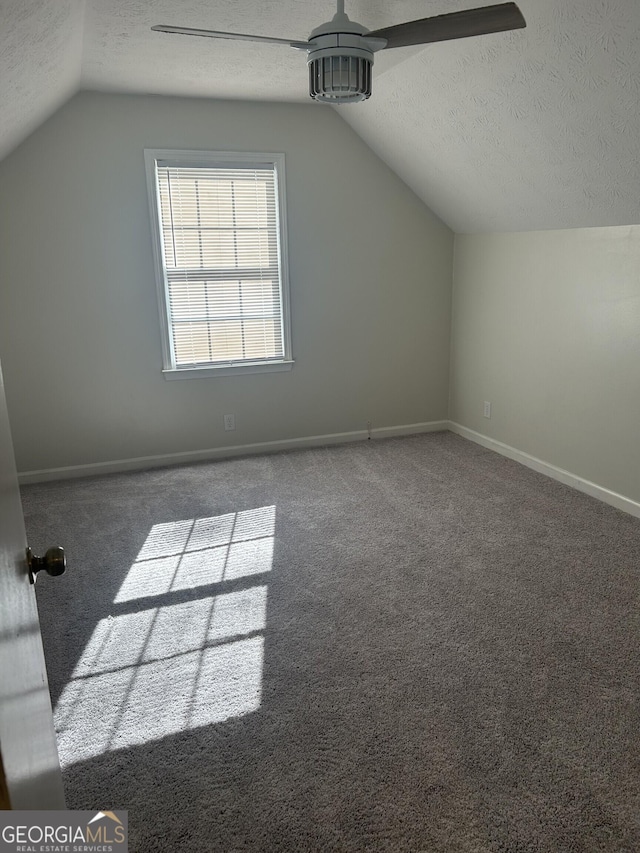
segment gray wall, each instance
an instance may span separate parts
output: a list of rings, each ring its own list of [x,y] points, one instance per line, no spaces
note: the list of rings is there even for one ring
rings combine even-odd
[[[636,501],[640,501],[640,226],[455,237],[450,417],[454,421]],[[483,400],[492,402],[492,419],[483,418]]]
[[[369,419],[375,428],[446,419],[453,235],[373,153],[334,111],[320,106],[280,105],[80,93],[0,164],[0,348],[19,471],[24,471],[361,429]],[[143,157],[144,147],[279,151],[286,154],[294,367],[292,372],[172,381],[163,378]],[[236,413],[237,431],[224,433],[222,415]]]

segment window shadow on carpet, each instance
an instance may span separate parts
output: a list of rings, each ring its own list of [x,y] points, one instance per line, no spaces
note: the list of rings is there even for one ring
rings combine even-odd
[[[109,751],[164,738],[172,734],[251,713],[260,707],[267,605],[266,579],[272,567],[276,506],[266,506],[234,513],[155,524],[120,586],[108,616],[99,620],[54,708],[62,767]]]

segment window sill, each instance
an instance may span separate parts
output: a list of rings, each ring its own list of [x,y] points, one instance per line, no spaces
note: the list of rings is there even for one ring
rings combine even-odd
[[[206,365],[200,367],[180,368],[169,368],[163,369],[163,374],[166,380],[205,378],[243,374],[289,371],[293,368],[294,360],[284,360],[282,361],[266,362],[240,363],[233,365],[226,364],[218,366]]]

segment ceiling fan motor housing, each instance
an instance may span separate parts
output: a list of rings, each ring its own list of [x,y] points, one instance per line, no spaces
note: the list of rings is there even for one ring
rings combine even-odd
[[[366,39],[367,29],[351,20],[344,14],[337,13],[332,20],[316,28],[311,34],[307,48],[308,56],[310,96],[315,100],[338,104],[366,100],[371,94],[372,67],[374,50],[385,47],[386,41],[379,39]]]

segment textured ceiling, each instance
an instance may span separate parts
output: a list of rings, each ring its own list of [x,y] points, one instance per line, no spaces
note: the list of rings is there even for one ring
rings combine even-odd
[[[640,223],[640,0],[517,0],[529,24],[525,30],[427,46],[385,51],[376,55],[372,98],[364,103],[337,108],[344,119],[454,230],[461,232],[538,229]],[[334,4],[325,0],[122,0],[0,0],[0,157],[77,88],[227,98],[308,101],[305,55],[281,46],[164,35],[149,31],[157,23],[232,30],[299,39],[333,14]],[[350,17],[372,28],[484,4],[476,0],[346,0]]]
[[[13,148],[77,90],[80,78],[84,0],[0,0],[0,159]]]
[[[456,232],[530,230],[640,223],[640,0],[518,0],[528,25],[526,30],[428,46],[376,80],[372,99],[343,115],[353,128]],[[439,11],[462,4],[449,2],[428,4]]]

